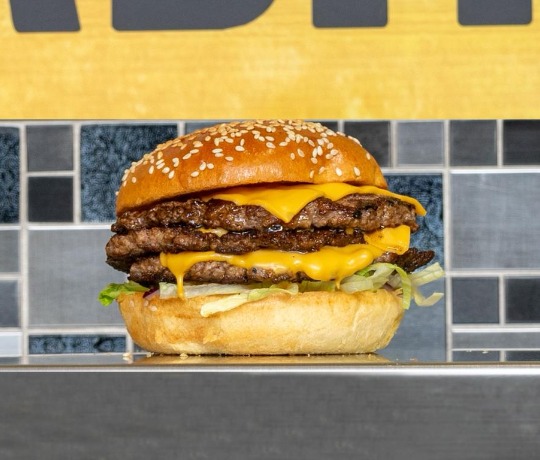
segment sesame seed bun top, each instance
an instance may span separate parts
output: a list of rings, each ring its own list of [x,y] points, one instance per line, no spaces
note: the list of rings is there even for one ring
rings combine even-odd
[[[161,144],[125,171],[117,197],[116,212],[118,216],[127,210],[149,205],[155,202],[195,193],[235,186],[270,183],[313,183],[344,182],[357,185],[372,185],[382,188],[387,188],[386,182],[375,159],[354,138],[333,131],[318,123],[303,121],[263,120],[225,123],[196,131]]]

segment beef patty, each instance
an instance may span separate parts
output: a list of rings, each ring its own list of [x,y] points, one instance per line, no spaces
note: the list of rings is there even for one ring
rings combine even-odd
[[[213,199],[206,201],[196,198],[163,202],[146,209],[128,211],[119,216],[111,229],[115,234],[106,246],[107,263],[117,269],[128,273],[131,280],[150,286],[162,281],[175,282],[172,272],[160,265],[159,252],[177,253],[187,251],[212,251],[228,254],[240,254],[261,249],[272,249],[301,252],[314,252],[325,246],[343,246],[364,242],[363,233],[404,224],[409,226],[413,232],[418,228],[414,206],[392,197],[354,194],[335,201],[324,198],[319,198],[309,203],[287,224],[261,207],[253,205],[242,206],[226,201]],[[197,262],[185,275],[185,281],[232,283],[246,283],[264,281],[280,282],[285,280],[298,281],[309,278],[303,273],[275,273],[268,269],[255,268],[245,269],[222,262]],[[378,260],[401,264],[409,272],[432,260],[433,252],[411,249],[402,256],[386,253]]]

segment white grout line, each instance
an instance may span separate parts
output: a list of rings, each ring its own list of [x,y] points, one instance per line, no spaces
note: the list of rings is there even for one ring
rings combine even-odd
[[[443,134],[444,138],[443,145],[443,155],[444,171],[442,172],[443,228],[443,236],[444,268],[451,268],[452,241],[451,232],[451,220],[450,216],[451,208],[451,202],[450,171],[449,167],[450,161],[450,123],[447,119],[443,124]],[[446,341],[447,359],[452,360],[453,337],[452,334],[452,306],[453,299],[451,281],[450,277],[446,275],[445,282],[445,297]]]
[[[28,355],[28,348],[29,310],[29,250],[28,213],[27,160],[27,142],[25,125],[22,125],[19,132],[20,136],[19,152],[20,164],[20,206],[19,221],[21,229],[19,244],[19,258],[20,280],[19,284],[20,302],[20,315],[21,337],[22,342],[21,347],[23,361]]]
[[[73,190],[73,213],[75,226],[81,223],[82,214],[81,205],[81,181],[80,158],[80,130],[81,124],[76,122],[72,123],[73,135]]]
[[[503,135],[503,120],[496,120],[496,148],[497,166],[501,169],[503,166],[503,140],[504,142]]]

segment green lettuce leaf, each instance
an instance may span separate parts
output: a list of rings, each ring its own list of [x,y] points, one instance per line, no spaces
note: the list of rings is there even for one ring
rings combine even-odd
[[[110,305],[113,301],[117,299],[119,295],[123,293],[128,294],[132,294],[136,292],[145,292],[149,289],[133,281],[129,281],[124,283],[119,284],[113,283],[108,284],[99,294],[98,297],[99,302],[103,305],[106,306]]]

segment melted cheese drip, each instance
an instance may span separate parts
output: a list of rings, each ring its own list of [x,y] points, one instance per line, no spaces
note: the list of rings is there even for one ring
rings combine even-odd
[[[269,189],[268,184],[264,187],[241,187],[231,188],[221,192],[205,196],[205,201],[214,198],[233,202],[237,205],[259,205],[283,221],[288,222],[304,207],[310,202],[322,196],[336,201],[350,194],[370,194],[381,195],[395,198],[413,205],[417,214],[423,216],[426,212],[422,205],[414,198],[398,194],[373,186],[356,186],[345,183],[328,183],[320,184],[276,185]]]
[[[323,281],[335,280],[339,283],[342,279],[355,273],[371,264],[373,260],[388,251],[402,253],[408,249],[410,232],[409,227],[403,225],[396,228],[389,228],[370,233],[368,244],[355,244],[344,247],[324,247],[319,251],[311,253],[288,252],[276,250],[259,250],[240,255],[222,254],[211,251],[203,252],[184,252],[177,254],[162,253],[160,257],[161,264],[169,269],[177,279],[178,291],[180,296],[183,292],[183,279],[186,272],[196,263],[207,261],[220,261],[227,262],[233,265],[248,269],[255,267],[271,269],[278,273],[291,272],[289,273],[304,272],[312,279]]]

